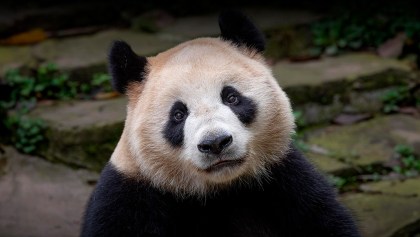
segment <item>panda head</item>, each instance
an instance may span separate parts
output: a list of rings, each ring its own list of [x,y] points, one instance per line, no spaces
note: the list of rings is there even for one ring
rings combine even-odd
[[[220,14],[219,21],[221,32],[220,38],[200,38],[188,41],[153,57],[143,57],[136,55],[126,43],[119,41],[114,43],[111,49],[109,59],[114,88],[129,97],[127,116],[124,132],[111,161],[121,172],[134,175],[148,181],[156,187],[179,194],[190,194],[205,195],[239,183],[249,183],[250,178],[257,181],[269,176],[269,166],[280,161],[289,148],[294,121],[289,100],[272,75],[261,54],[264,49],[264,39],[262,34],[247,17],[238,12],[231,11]]]

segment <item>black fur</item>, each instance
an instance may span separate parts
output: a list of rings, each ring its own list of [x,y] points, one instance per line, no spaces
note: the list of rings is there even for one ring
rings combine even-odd
[[[257,112],[257,107],[255,103],[252,99],[249,98],[244,96],[234,88],[230,86],[225,86],[222,90],[221,94],[222,100],[237,116],[241,122],[247,125],[248,125],[253,122],[256,116]],[[238,103],[234,104],[230,104],[226,103],[228,96],[232,95],[232,94],[238,98]]]
[[[199,237],[204,236],[250,236],[312,237],[356,237],[360,235],[348,211],[338,203],[333,189],[330,185],[306,160],[297,150],[293,149],[279,164],[272,167],[272,178],[263,182],[262,187],[258,188],[252,188],[241,186],[223,191],[212,197],[207,197],[205,201],[194,198],[179,199],[170,193],[164,193],[150,186],[146,183],[136,182],[117,172],[110,163],[106,166],[88,205],[82,230],[82,237],[135,236]]]
[[[138,55],[134,53],[130,46],[124,41],[115,41],[112,45],[109,54],[109,70],[112,77],[112,83],[115,90],[119,92],[124,94],[129,83],[133,81],[142,81],[144,78],[144,74],[146,67],[147,63],[147,59]]]
[[[255,26],[249,18],[242,13],[238,11],[232,10],[226,10],[219,15],[219,25],[221,32],[221,38],[232,42],[239,46],[244,46],[255,49],[259,52],[264,51],[265,47],[265,40],[264,36],[260,30]]]
[[[180,101],[176,101],[173,105],[169,114],[169,117],[164,130],[163,131],[163,132],[165,139],[169,141],[171,145],[175,146],[180,146],[183,144],[184,136],[184,129],[185,121],[188,115],[188,110],[185,104]],[[185,115],[183,119],[181,121],[177,121],[174,117],[176,112],[180,112],[184,114]]]

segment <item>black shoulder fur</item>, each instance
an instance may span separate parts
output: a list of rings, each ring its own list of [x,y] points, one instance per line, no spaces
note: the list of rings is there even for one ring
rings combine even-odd
[[[247,236],[318,237],[360,237],[356,226],[349,213],[337,200],[334,190],[331,186],[296,149],[292,149],[290,153],[278,164],[272,167],[272,179],[265,181],[260,188],[255,189],[243,187],[224,191],[213,197],[207,197],[205,201],[194,198],[180,199],[169,193],[164,193],[144,183],[134,181],[117,172],[110,163],[106,166],[91,198],[86,212],[81,237],[136,236],[200,237],[215,236]]]

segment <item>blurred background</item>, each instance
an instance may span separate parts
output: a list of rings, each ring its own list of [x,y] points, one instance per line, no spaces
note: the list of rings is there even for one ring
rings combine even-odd
[[[416,1],[317,1],[303,0],[253,1],[214,1],[210,2],[170,1],[38,1],[2,0],[0,11],[0,237],[78,236],[84,206],[98,178],[100,171],[109,158],[121,133],[125,117],[126,99],[112,90],[106,64],[107,51],[112,40],[126,40],[139,55],[150,56],[190,39],[205,36],[218,36],[217,14],[225,7],[241,9],[254,20],[266,36],[267,43],[266,58],[280,84],[291,98],[298,127],[294,142],[331,181],[331,185],[336,185],[340,199],[355,213],[365,237],[420,237],[420,73],[420,17]]]

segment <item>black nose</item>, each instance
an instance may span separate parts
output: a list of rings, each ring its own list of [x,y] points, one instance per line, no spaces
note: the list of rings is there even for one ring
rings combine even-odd
[[[197,146],[200,152],[204,153],[219,154],[226,148],[231,144],[233,139],[231,135],[222,135],[220,136],[213,137],[211,138],[207,138],[205,139]]]

